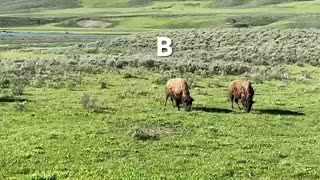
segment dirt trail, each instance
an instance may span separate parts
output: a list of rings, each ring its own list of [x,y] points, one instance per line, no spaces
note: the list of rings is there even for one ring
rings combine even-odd
[[[112,25],[112,23],[108,22],[101,21],[87,20],[82,20],[78,22],[77,25],[81,26],[79,27],[88,28],[104,28],[111,27]]]

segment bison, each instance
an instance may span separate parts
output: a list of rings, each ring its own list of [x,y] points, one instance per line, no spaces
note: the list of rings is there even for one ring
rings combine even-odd
[[[178,110],[180,110],[180,104],[181,104],[185,103],[186,107],[186,111],[190,111],[193,103],[194,99],[190,96],[189,87],[186,80],[181,78],[174,78],[176,79],[171,79],[167,82],[165,90],[166,96],[165,102],[165,106],[166,106],[168,98],[170,97],[173,107],[174,105],[173,100],[177,101],[176,102],[176,106],[178,107]]]
[[[231,82],[229,86],[229,98],[231,102],[231,107],[233,110],[233,102],[234,100],[237,104],[239,109],[241,110],[238,101],[240,98],[243,107],[244,107],[245,112],[249,113],[251,110],[253,103],[254,103],[253,98],[254,94],[254,90],[250,81],[239,80],[235,80]]]

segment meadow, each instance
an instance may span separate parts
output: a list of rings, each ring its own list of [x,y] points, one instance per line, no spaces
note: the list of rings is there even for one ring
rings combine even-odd
[[[319,30],[231,29],[218,29],[196,29],[138,33],[128,36],[110,38],[105,36],[67,37],[0,37],[0,86],[1,90],[0,99],[0,179],[196,179],[316,179],[320,177],[318,164],[319,150],[319,113],[318,109],[320,88],[319,47]],[[185,77],[191,86],[191,94],[195,100],[192,112],[179,111],[170,104],[164,107],[164,88],[167,80],[176,77]],[[254,107],[252,113],[244,113],[236,109],[231,109],[227,97],[227,89],[229,82],[234,79],[250,79],[256,91]],[[160,58],[155,56],[156,35],[168,36],[174,40],[174,55],[168,58]]]
[[[143,0],[122,0],[118,1],[106,0],[81,0],[54,1],[44,0],[39,1],[31,0],[16,0],[12,1],[0,0],[0,31],[7,31],[40,32],[65,32],[74,33],[79,32],[102,33],[127,33],[156,31],[169,29],[235,27],[264,28],[289,29],[296,28],[319,28],[320,26],[318,21],[320,14],[319,0],[307,0],[305,1],[297,0],[210,0],[186,1],[174,0],[167,1]],[[89,25],[93,20],[100,25],[106,23],[110,25],[106,26],[97,26],[87,27],[78,23],[85,19]]]

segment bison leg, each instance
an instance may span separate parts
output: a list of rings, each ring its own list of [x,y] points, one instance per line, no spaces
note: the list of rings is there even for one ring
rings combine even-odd
[[[241,103],[243,108],[244,108],[243,111],[246,111],[247,107],[245,104],[245,100],[243,99],[241,99]]]
[[[174,104],[172,96],[171,98],[171,102],[173,107],[175,107]]]
[[[166,95],[165,106],[167,105],[167,101],[169,97],[170,96]]]
[[[232,95],[230,95],[231,106],[232,110],[234,107],[233,106],[234,96]]]
[[[241,110],[238,100],[239,99],[235,99],[235,101],[238,106],[239,110]]]
[[[180,109],[180,100],[176,99],[176,105],[178,108],[178,112]]]

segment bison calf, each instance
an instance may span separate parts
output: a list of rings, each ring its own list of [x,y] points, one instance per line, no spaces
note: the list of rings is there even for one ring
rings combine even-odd
[[[166,106],[168,98],[170,97],[172,104],[174,107],[173,100],[177,101],[176,102],[176,106],[178,107],[178,110],[180,110],[180,104],[185,103],[186,105],[186,111],[190,111],[194,100],[190,95],[189,88],[186,80],[181,78],[177,78],[175,79],[171,79],[167,82],[166,87],[166,93],[165,106]]]
[[[233,110],[233,102],[234,100],[237,104],[239,109],[241,110],[238,101],[240,98],[243,107],[244,107],[245,112],[249,113],[251,110],[253,103],[254,103],[253,98],[254,94],[254,90],[250,81],[239,80],[235,80],[231,82],[229,86],[229,98],[231,102],[231,107]]]

